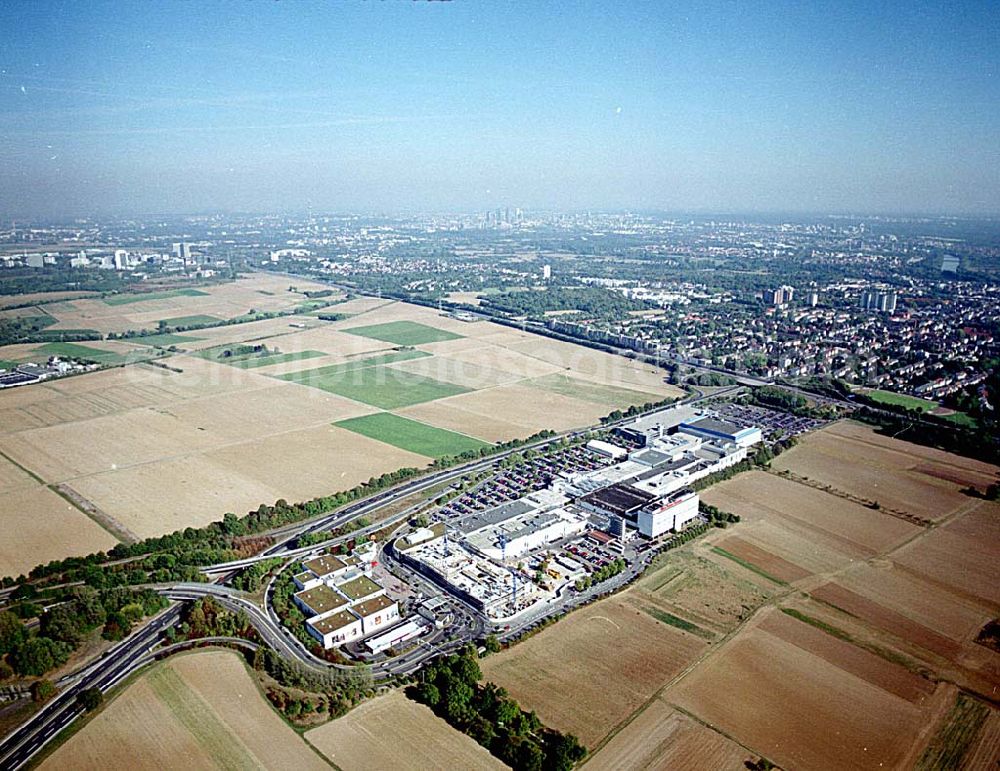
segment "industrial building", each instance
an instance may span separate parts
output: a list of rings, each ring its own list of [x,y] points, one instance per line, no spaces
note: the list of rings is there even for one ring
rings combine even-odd
[[[411,619],[377,634],[367,638],[364,643],[370,653],[377,654],[424,634],[430,627],[425,623],[415,619]]]
[[[696,420],[683,422],[678,427],[679,432],[703,437],[709,440],[721,440],[735,444],[741,447],[749,447],[762,441],[762,433],[759,427],[742,427],[734,423],[717,418],[706,414]]]
[[[525,610],[545,597],[534,583],[508,568],[448,537],[437,537],[415,545],[407,544],[404,538],[398,539],[395,546],[401,561],[448,589],[451,593],[492,619],[507,618]]]
[[[397,602],[386,595],[382,586],[364,574],[361,569],[365,563],[355,556],[345,557],[322,555],[308,560],[302,564],[303,570],[293,577],[294,583],[301,590],[293,595],[293,601],[306,615],[306,630],[327,648],[373,633],[400,619]]]

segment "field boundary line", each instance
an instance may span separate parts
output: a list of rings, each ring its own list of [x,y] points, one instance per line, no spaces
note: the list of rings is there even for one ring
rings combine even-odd
[[[127,527],[67,484],[60,483],[47,485],[48,488],[65,500],[119,541],[128,544],[138,543],[141,539]]]
[[[25,473],[42,485],[49,485],[44,479],[34,472],[11,457],[6,453],[0,449],[0,456]]]
[[[923,518],[906,511],[881,506],[878,502],[869,500],[838,489],[834,486],[801,476],[787,469],[776,470],[769,465],[763,468],[768,474],[811,488],[868,508],[877,513],[883,513],[924,528],[932,528],[937,524],[933,521]],[[879,505],[876,509],[872,504]]]

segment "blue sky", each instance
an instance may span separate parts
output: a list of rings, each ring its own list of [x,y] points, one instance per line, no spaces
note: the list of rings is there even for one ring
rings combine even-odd
[[[536,208],[629,208],[695,211],[1000,213],[1000,3],[787,2],[413,2],[409,0],[76,2],[1,0],[0,10],[0,217],[181,213],[222,210],[317,211],[470,210],[502,205]]]

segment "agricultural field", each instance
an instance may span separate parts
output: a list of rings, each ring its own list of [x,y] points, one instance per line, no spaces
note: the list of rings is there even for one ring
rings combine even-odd
[[[71,300],[91,296],[97,293],[86,291],[78,291],[68,290],[62,291],[27,293],[7,295],[0,295],[0,309],[16,305],[23,305],[32,303],[45,304],[56,301]]]
[[[307,732],[304,738],[342,771],[361,771],[365,769],[394,769],[419,771],[432,768],[465,769],[502,769],[507,767],[471,738],[452,728],[425,706],[411,701],[400,691],[396,691],[369,700],[342,717]]]
[[[912,764],[914,752],[941,706],[946,687],[931,684],[900,666],[896,666],[774,610],[762,614],[755,623],[717,650],[663,697],[668,701],[785,768],[900,768]]]
[[[543,722],[561,731],[575,734],[587,748],[595,748],[601,740],[661,689],[663,685],[698,658],[708,646],[703,638],[658,621],[631,602],[627,592],[603,600],[577,611],[531,638],[482,662],[484,678],[506,688],[524,708],[535,710]]]
[[[1000,606],[1000,583],[994,567],[1000,560],[1000,505],[960,493],[963,486],[994,480],[997,468],[886,438],[853,423],[838,423],[808,437],[774,462],[792,473],[750,471],[704,490],[704,500],[742,517],[741,523],[667,553],[630,589],[574,613],[525,642],[484,661],[484,672],[558,729],[575,732],[594,753],[587,765],[597,768],[740,768],[763,757],[785,768],[912,768],[920,762],[927,768],[984,768],[996,765],[1000,743],[1000,717],[983,703],[1000,687],[1000,655],[974,640]],[[874,479],[866,471],[873,462],[879,466],[878,493],[893,492],[879,508],[866,505],[872,491],[851,487],[853,465],[863,486]],[[935,509],[901,494],[911,478],[934,489],[939,506]],[[842,465],[826,464],[828,457],[844,459]]]
[[[777,470],[788,470],[797,475],[879,503],[882,507],[906,511],[917,516],[936,521],[943,519],[969,503],[969,498],[961,492],[962,487],[973,486],[982,489],[996,479],[997,469],[988,464],[878,435],[868,428],[851,422],[841,422],[803,438],[800,445],[776,458],[772,465]]]
[[[434,458],[460,454],[464,452],[478,450],[488,445],[479,440],[388,413],[383,412],[340,421],[336,425],[367,437],[391,444],[401,449]]]
[[[669,769],[673,771],[702,771],[709,768],[718,771],[746,771],[745,761],[756,758],[752,753],[721,734],[693,720],[664,702],[661,698],[656,698],[585,763],[588,771],[631,771],[635,769]]]
[[[157,290],[107,295],[103,297],[79,296],[40,306],[32,312],[52,315],[54,323],[48,328],[53,332],[75,329],[92,329],[102,333],[136,331],[143,329],[156,330],[160,321],[179,326],[216,322],[242,317],[253,311],[266,312],[290,310],[307,300],[303,292],[330,288],[310,281],[295,281],[295,292],[289,291],[289,280],[262,274],[254,274],[234,281],[190,287],[176,287]],[[339,299],[336,293],[323,301]],[[11,300],[24,296],[13,296],[0,301]]]
[[[420,323],[408,321],[393,321],[384,323],[343,329],[348,333],[403,346],[411,346],[457,339],[460,335]]]
[[[162,353],[157,360],[0,392],[0,451],[25,470],[35,486],[18,494],[29,499],[32,513],[53,503],[50,487],[65,486],[96,521],[79,512],[80,528],[95,528],[101,548],[107,548],[106,537],[128,533],[140,538],[213,522],[229,511],[239,514],[279,499],[296,500],[333,493],[401,467],[426,467],[436,458],[550,429],[564,430],[594,423],[613,409],[680,394],[652,367],[594,352],[609,369],[595,385],[595,396],[568,397],[532,383],[534,379],[558,373],[577,380],[585,392],[587,379],[543,360],[549,342],[486,322],[465,323],[421,307],[364,298],[348,301],[352,317],[332,322],[302,316],[248,322],[158,338],[183,350]],[[0,574],[15,573],[41,562],[91,550],[85,537],[67,551],[67,538],[37,538],[26,532],[0,559]],[[215,302],[217,292],[237,290],[284,302],[288,284],[264,277],[206,289],[211,295],[136,302],[122,307]],[[148,336],[131,341],[77,343],[126,359],[134,351],[151,352]],[[410,342],[404,346],[355,332],[372,328]],[[11,346],[11,358],[21,359],[39,346]],[[188,305],[157,317],[176,317],[199,310]],[[538,356],[526,353],[535,339],[543,346]],[[621,394],[621,403],[609,403],[609,388]],[[410,345],[418,334],[432,342]],[[52,516],[65,516],[64,500]],[[363,422],[338,423],[373,415]],[[215,307],[203,311],[225,316]]]
[[[190,768],[280,768],[325,769],[330,766],[272,710],[258,689],[240,657],[233,652],[209,651],[176,656],[146,672],[40,764],[42,769],[101,769],[116,767],[133,769]]]

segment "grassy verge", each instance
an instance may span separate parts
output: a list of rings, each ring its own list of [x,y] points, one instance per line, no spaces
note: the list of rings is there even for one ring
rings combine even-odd
[[[829,635],[863,649],[891,663],[899,665],[916,674],[923,675],[922,671],[916,663],[896,652],[857,639],[848,632],[802,612],[796,609],[783,607],[779,609],[787,615],[820,630]]]
[[[706,639],[710,639],[714,636],[709,632],[694,624],[684,619],[662,610],[652,607],[644,606],[642,610],[658,621],[665,624],[699,636]]]

